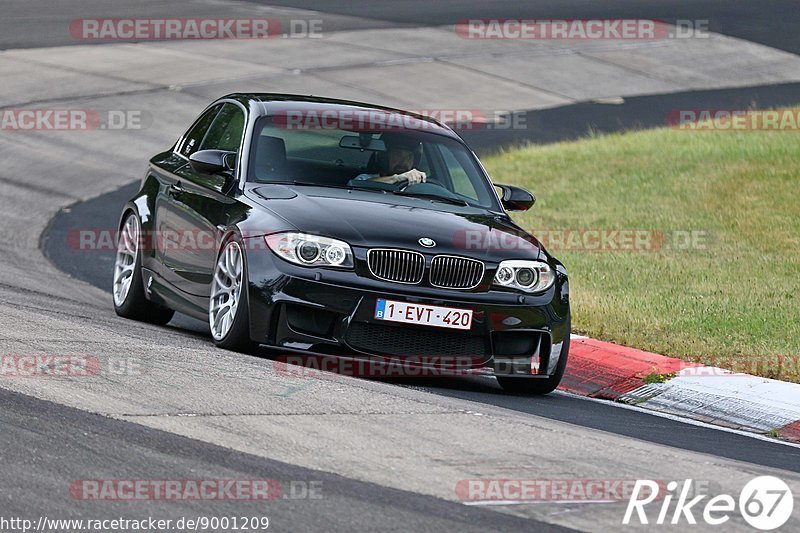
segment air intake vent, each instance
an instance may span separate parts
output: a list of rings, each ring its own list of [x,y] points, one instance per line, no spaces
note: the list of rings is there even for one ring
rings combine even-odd
[[[431,265],[430,280],[431,285],[440,288],[463,289],[470,289],[479,285],[483,278],[484,274],[484,263],[476,260],[454,256],[442,255],[434,257]]]
[[[368,253],[368,266],[371,273],[378,279],[400,283],[413,284],[419,284],[424,276],[425,262],[424,256],[417,252],[401,250],[383,249],[370,249]]]
[[[403,356],[454,356],[487,358],[490,354],[486,340],[483,336],[471,334],[441,331],[430,331],[365,323],[352,322],[347,330],[346,341],[352,348],[369,354]]]

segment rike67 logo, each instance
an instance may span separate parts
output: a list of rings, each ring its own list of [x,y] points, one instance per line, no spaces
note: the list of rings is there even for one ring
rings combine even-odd
[[[627,526],[635,516],[640,524],[649,524],[653,517],[648,518],[645,507],[658,500],[659,503],[647,510],[653,511],[659,507],[657,518],[651,523],[659,525],[670,524],[698,524],[698,517],[707,525],[718,526],[723,525],[731,519],[731,515],[737,510],[737,501],[733,496],[726,494],[717,495],[704,502],[708,495],[704,494],[695,496],[692,492],[692,479],[687,479],[681,484],[675,481],[667,482],[665,495],[659,492],[664,485],[651,480],[637,480],[630,498],[622,523]],[[793,495],[788,485],[779,478],[771,476],[762,476],[749,481],[740,492],[738,499],[738,511],[747,523],[758,530],[767,531],[776,529],[782,526],[790,519],[793,509]],[[674,508],[670,509],[674,500]]]

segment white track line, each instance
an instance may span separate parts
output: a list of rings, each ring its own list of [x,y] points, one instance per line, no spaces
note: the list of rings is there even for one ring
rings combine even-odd
[[[800,449],[800,443],[794,443],[769,437],[756,433],[711,424],[692,419],[666,413],[645,409],[635,406],[602,399],[588,397],[558,390],[551,394],[565,395],[576,398],[635,411],[659,417],[700,427],[717,430],[789,447]]]

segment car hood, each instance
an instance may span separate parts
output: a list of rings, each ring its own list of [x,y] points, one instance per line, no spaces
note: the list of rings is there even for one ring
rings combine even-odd
[[[248,195],[254,202],[283,219],[299,231],[341,239],[356,247],[386,247],[408,249],[439,254],[446,253],[491,260],[514,259],[531,259],[539,257],[540,246],[537,240],[507,219],[478,208],[457,206],[425,199],[388,195],[376,192],[303,186],[299,187],[270,185],[251,189]],[[431,239],[437,244],[429,249],[418,242],[424,238]]]

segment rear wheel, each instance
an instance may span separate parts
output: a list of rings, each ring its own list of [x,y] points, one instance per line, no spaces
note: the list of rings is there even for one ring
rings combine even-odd
[[[115,310],[118,315],[123,317],[160,325],[168,323],[174,315],[174,311],[150,301],[145,296],[141,266],[140,231],[141,227],[138,217],[135,213],[129,213],[119,232],[116,258],[114,270],[112,290]]]
[[[542,395],[547,394],[555,390],[560,383],[563,377],[567,363],[570,341],[571,321],[568,316],[566,328],[565,338],[562,345],[559,359],[554,374],[545,379],[537,378],[514,377],[506,376],[497,376],[497,380],[504,391],[512,394],[533,395]]]
[[[231,237],[223,246],[219,254],[214,273],[209,302],[209,324],[214,342],[217,346],[227,349],[243,352],[251,351],[255,346],[249,335],[249,312],[246,282],[246,264],[243,248],[239,240]]]

